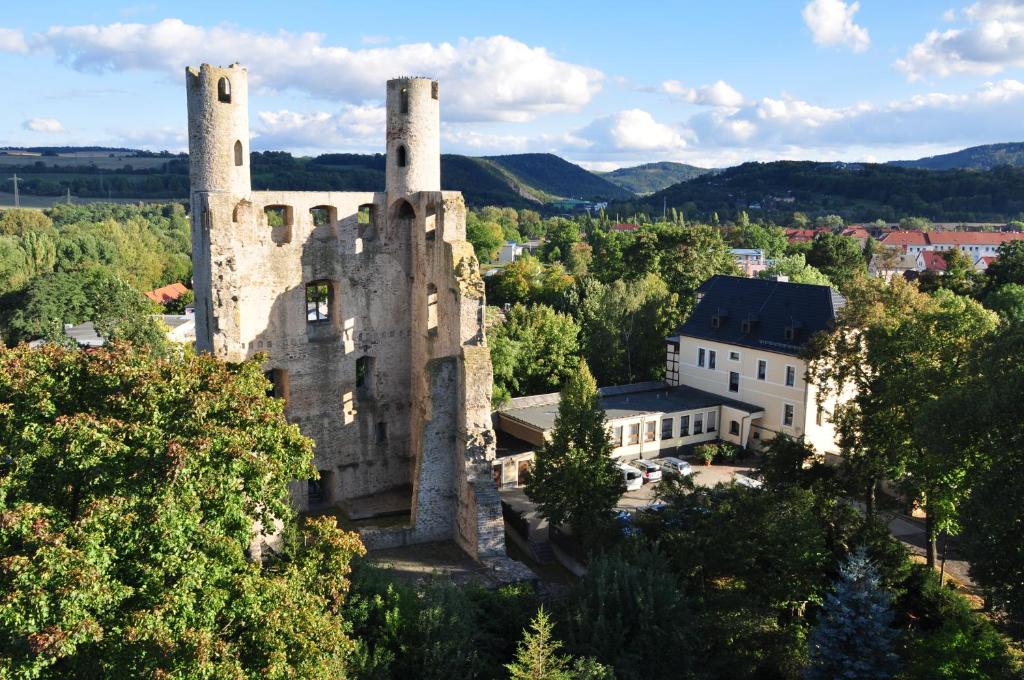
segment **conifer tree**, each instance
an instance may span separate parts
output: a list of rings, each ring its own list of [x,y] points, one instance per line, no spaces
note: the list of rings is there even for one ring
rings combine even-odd
[[[553,626],[546,611],[541,607],[530,624],[531,631],[525,631],[523,639],[518,645],[514,662],[506,665],[511,680],[614,680],[614,674],[610,667],[601,664],[592,658],[573,659],[569,656],[559,654],[563,644],[552,636]]]
[[[529,498],[536,503],[541,514],[555,526],[567,524],[584,540],[589,532],[598,529],[609,522],[610,512],[625,490],[624,479],[611,457],[612,445],[606,426],[606,418],[600,404],[595,380],[585,361],[581,359],[577,370],[570,375],[563,388],[551,440],[537,451],[526,492]]]
[[[810,665],[805,674],[806,680],[884,680],[894,675],[897,657],[892,650],[898,631],[892,627],[893,619],[889,593],[881,586],[879,575],[862,548],[851,554],[841,569],[840,578],[833,593],[828,595],[815,627],[809,637]]]

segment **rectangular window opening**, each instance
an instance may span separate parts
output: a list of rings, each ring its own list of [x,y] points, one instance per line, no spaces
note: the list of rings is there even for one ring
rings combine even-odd
[[[634,423],[629,425],[628,445],[635,445],[639,444],[640,423]]]
[[[740,360],[740,356],[739,352],[731,351],[729,353],[729,359],[733,361],[738,361]]]
[[[729,375],[729,391],[735,393],[739,392],[740,373],[732,371]]]
[[[287,401],[288,395],[288,375],[285,369],[276,368],[266,371],[265,375],[271,385],[266,394],[270,397]]]
[[[656,421],[647,421],[645,424],[645,431],[644,442],[652,442],[656,441],[656,425],[657,425]]]
[[[715,350],[709,350],[708,355],[708,367],[711,371],[716,369],[716,358],[717,354]]]
[[[717,429],[717,412],[711,411],[707,413],[707,433],[715,432]]]
[[[783,421],[783,425],[790,428],[793,424],[794,418],[794,404],[785,404],[784,407]]]
[[[740,434],[740,425],[738,421],[732,420],[730,423],[729,429],[730,435],[737,436]]]
[[[697,357],[697,363],[698,367],[705,367],[705,349],[699,347]]]
[[[620,448],[623,444],[623,426],[615,426],[613,429],[613,433],[612,442],[614,448]]]
[[[680,416],[680,431],[679,436],[682,437],[689,436],[689,424],[690,418],[688,415]]]
[[[757,379],[762,381],[766,380],[767,366],[767,361],[763,360],[759,360],[757,368]]]
[[[312,282],[306,285],[306,311],[308,323],[320,323],[329,321],[331,314],[332,290],[330,282],[321,280]]]
[[[795,367],[787,365],[785,371],[785,385],[789,387],[795,386]]]
[[[674,419],[670,418],[664,418],[662,421],[662,425],[661,440],[669,439],[673,438],[673,431]]]
[[[703,433],[703,414],[697,414],[694,416],[693,427],[693,434],[698,435]]]

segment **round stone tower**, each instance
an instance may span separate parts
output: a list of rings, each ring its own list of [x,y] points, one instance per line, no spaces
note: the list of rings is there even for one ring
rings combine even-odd
[[[392,79],[387,82],[386,108],[387,116],[386,149],[387,154],[386,191],[393,196],[401,196],[423,191],[440,191],[439,93],[437,80],[416,77]]]
[[[237,195],[248,195],[251,189],[250,175],[247,70],[236,63],[225,69],[202,63],[198,71],[190,67],[186,69],[190,170],[192,192],[227,192]]]

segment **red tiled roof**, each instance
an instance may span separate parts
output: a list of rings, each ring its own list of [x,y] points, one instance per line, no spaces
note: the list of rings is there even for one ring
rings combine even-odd
[[[884,235],[880,240],[881,243],[888,246],[906,247],[911,245],[918,246],[923,246],[927,245],[927,233],[916,231],[893,231]]]
[[[641,227],[637,224],[625,223],[612,224],[611,229],[617,231],[633,231],[637,230]]]
[[[807,242],[812,241],[819,233],[827,233],[830,231],[825,228],[819,228],[817,229],[785,229],[785,235],[789,243]]]
[[[996,256],[982,256],[984,257],[980,258],[986,265],[988,265],[993,264],[991,263],[995,261],[999,258]]]
[[[945,271],[947,268],[947,263],[941,252],[935,251],[922,251],[920,254],[925,270],[930,271]]]
[[[180,282],[176,282],[145,293],[146,296],[154,302],[161,304],[178,299],[189,290]]]
[[[868,238],[870,235],[868,231],[864,227],[858,226],[853,226],[847,228],[842,231],[841,235],[856,238]]]
[[[1008,241],[1024,239],[1024,233],[1018,232],[985,232],[939,231],[926,232],[912,231],[894,231],[882,237],[881,241],[884,245],[901,247],[914,246],[941,245],[958,246],[966,245],[997,246]]]

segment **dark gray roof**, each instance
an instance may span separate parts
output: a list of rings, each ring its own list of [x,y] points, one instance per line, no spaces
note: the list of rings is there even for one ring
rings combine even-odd
[[[678,330],[676,334],[793,355],[798,355],[816,332],[833,329],[837,313],[845,304],[845,298],[828,286],[795,283],[755,278],[715,275],[698,288],[699,302],[687,320]],[[752,321],[749,332],[744,332],[742,322],[748,318]],[[791,326],[796,329],[792,339],[786,337],[786,328]],[[718,315],[718,327],[713,326],[713,318]]]
[[[751,413],[763,412],[762,407],[739,401],[687,386],[672,387],[663,382],[647,382],[637,384],[600,388],[601,404],[609,421],[651,413],[669,413],[696,410],[724,405]],[[559,392],[513,399],[498,410],[502,415],[544,431],[553,429],[559,406]]]

